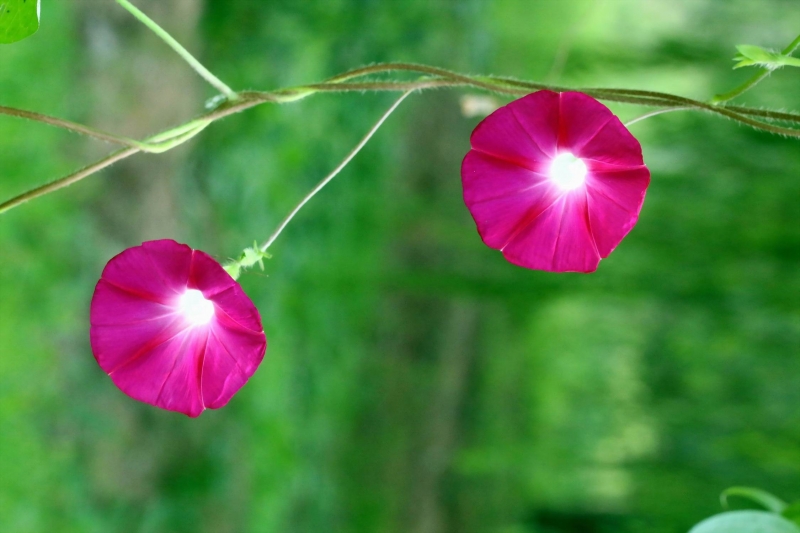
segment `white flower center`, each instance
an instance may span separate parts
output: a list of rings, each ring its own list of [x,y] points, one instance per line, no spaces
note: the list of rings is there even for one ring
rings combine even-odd
[[[207,324],[213,318],[215,311],[214,305],[211,301],[207,300],[199,290],[189,289],[180,297],[179,304],[180,310],[186,319],[194,325],[200,325]]]
[[[561,189],[566,191],[573,190],[579,187],[584,183],[587,172],[586,164],[579,158],[575,157],[572,153],[566,152],[560,154],[553,159],[550,169],[550,177]]]

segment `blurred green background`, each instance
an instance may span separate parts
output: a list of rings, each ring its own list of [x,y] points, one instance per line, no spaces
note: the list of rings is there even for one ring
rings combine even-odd
[[[536,273],[512,266],[482,244],[461,198],[459,168],[477,118],[463,117],[458,102],[464,90],[414,94],[348,168],[303,211],[276,243],[266,271],[246,274],[241,282],[261,311],[270,346],[260,370],[227,407],[194,420],[132,401],[117,390],[93,360],[88,341],[88,305],[104,263],[122,249],[153,238],[173,238],[225,260],[266,235],[311,186],[336,165],[390,103],[392,95],[321,95],[284,107],[265,106],[216,124],[191,143],[163,156],[137,156],[91,179],[0,216],[0,532],[314,532],[683,533],[698,520],[719,511],[718,493],[730,485],[758,485],[789,499],[800,497],[800,207],[800,142],[753,131],[708,115],[675,112],[635,124],[653,179],[638,226],[593,275]],[[669,91],[705,100],[738,84],[751,73],[731,70],[735,44],[747,43],[782,49],[800,30],[800,7],[795,0],[138,0],[139,4],[233,87],[266,89],[315,81],[347,69],[377,61],[415,61],[475,73],[493,73],[574,86],[608,86]],[[0,47],[0,104],[40,111],[130,136],[144,136],[197,115],[213,92],[158,40],[111,0],[44,2],[41,30],[22,44]],[[107,153],[111,147],[38,124],[0,116],[0,199],[69,172]],[[780,71],[740,100],[750,105],[800,110],[800,72]],[[646,112],[645,108],[614,106],[624,120]]]

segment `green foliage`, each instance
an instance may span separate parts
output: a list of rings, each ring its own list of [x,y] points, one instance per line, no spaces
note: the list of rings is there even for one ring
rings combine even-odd
[[[40,0],[0,0],[0,44],[7,44],[19,41],[35,33],[39,27],[39,18]]]
[[[732,68],[736,69],[747,66],[759,66],[770,70],[774,70],[786,66],[800,67],[800,59],[763,48],[763,47],[751,45],[737,45],[738,55],[734,57],[734,61],[739,62]]]
[[[787,508],[787,504],[779,498],[761,489],[749,487],[732,487],[725,490],[721,495],[721,502],[723,506],[727,508],[728,504],[728,500],[731,496],[735,496],[747,499],[761,506],[769,512],[780,514]]]
[[[791,522],[776,514],[760,511],[733,511],[720,514],[705,520],[691,529],[689,533],[800,533],[800,528]]]
[[[800,527],[800,501],[791,504],[786,507],[781,513],[782,516],[793,522]]]

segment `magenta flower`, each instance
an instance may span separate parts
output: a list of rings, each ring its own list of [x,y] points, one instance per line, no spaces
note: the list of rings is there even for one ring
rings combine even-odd
[[[267,343],[258,311],[236,281],[225,272],[220,264],[206,254],[171,240],[157,240],[127,249],[108,262],[96,287],[91,304],[91,346],[97,362],[123,392],[134,399],[193,417],[199,416],[203,410],[223,407],[254,373],[263,359]]]
[[[650,178],[649,170],[644,166],[640,144],[606,106],[587,95],[576,92],[539,91],[514,101],[492,113],[477,126],[471,137],[471,148],[462,163],[462,179],[465,202],[475,221],[480,235],[487,246],[501,250],[509,262],[527,268],[561,272],[569,271],[590,272],[596,270],[600,259],[608,256],[637,222]]]

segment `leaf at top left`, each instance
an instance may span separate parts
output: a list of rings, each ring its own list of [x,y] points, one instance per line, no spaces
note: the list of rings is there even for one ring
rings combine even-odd
[[[10,44],[21,40],[35,33],[39,29],[40,11],[40,0],[0,0],[0,44]]]

